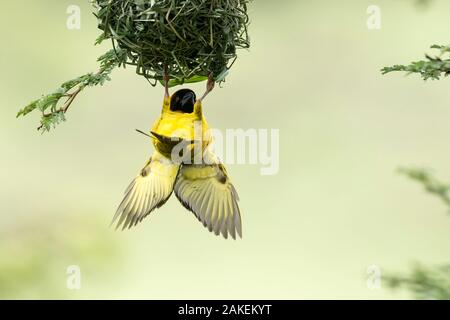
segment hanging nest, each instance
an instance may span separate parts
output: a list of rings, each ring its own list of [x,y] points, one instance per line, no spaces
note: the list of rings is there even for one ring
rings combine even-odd
[[[236,49],[249,48],[247,4],[251,0],[93,0],[94,6],[99,10],[96,14],[99,20],[99,27],[103,32],[98,42],[111,38],[115,49],[123,53],[122,64],[136,66],[136,72],[155,83],[162,80],[165,67],[167,67],[171,78],[171,86],[189,82],[197,82],[205,80],[211,72],[217,81],[222,81],[237,57]]]

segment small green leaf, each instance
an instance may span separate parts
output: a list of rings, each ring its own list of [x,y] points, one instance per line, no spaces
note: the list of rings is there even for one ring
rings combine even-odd
[[[169,81],[169,87],[173,87],[184,84],[203,82],[203,81],[208,80],[208,77],[202,76],[193,76],[193,77],[186,79],[173,79]],[[164,85],[164,83],[161,79],[160,83],[163,85]]]

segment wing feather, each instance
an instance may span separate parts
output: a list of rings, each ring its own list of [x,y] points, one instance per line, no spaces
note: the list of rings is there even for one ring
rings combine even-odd
[[[207,164],[183,164],[178,174],[174,187],[175,194],[179,200],[186,208],[194,213],[197,218],[209,231],[227,238],[229,234],[235,240],[237,235],[242,238],[242,230],[240,212],[238,204],[239,199],[236,191],[229,178],[223,165],[218,160]]]
[[[162,206],[168,199],[173,192],[173,188],[180,166],[172,162],[156,151],[151,159],[147,163],[140,173],[130,184],[126,190],[124,198],[119,206],[113,219],[113,223],[117,221],[117,228],[122,227],[122,230],[135,226],[151,213],[154,209]]]

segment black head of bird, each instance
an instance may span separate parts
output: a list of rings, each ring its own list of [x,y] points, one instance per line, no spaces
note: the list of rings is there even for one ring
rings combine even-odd
[[[170,110],[174,112],[191,113],[195,112],[194,111],[194,106],[197,100],[194,91],[193,91],[189,89],[181,89],[173,94],[170,100]]]

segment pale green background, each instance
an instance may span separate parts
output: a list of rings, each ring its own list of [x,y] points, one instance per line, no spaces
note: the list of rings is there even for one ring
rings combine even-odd
[[[280,128],[281,170],[277,176],[260,176],[258,166],[244,165],[229,166],[229,171],[240,194],[244,231],[244,240],[226,241],[207,232],[192,215],[183,209],[175,198],[131,232],[114,232],[108,225],[124,189],[153,151],[146,139],[134,132],[135,128],[147,130],[158,115],[163,92],[161,87],[153,88],[131,69],[116,71],[111,82],[104,87],[85,90],[68,114],[68,122],[49,134],[41,135],[36,132],[37,114],[16,121],[16,111],[31,100],[55,89],[61,82],[97,68],[95,58],[108,49],[108,44],[94,48],[93,43],[99,32],[88,1],[29,0],[25,1],[3,1],[0,23],[1,54],[0,65],[0,145],[1,151],[0,298],[34,298],[267,299],[354,298],[358,299],[407,298],[407,294],[387,290],[369,290],[366,285],[366,268],[374,263],[385,271],[406,271],[415,260],[435,266],[450,261],[450,220],[441,204],[423,192],[419,186],[398,175],[395,170],[404,164],[434,167],[441,178],[450,180],[449,80],[425,83],[415,76],[405,78],[400,75],[381,76],[379,70],[382,66],[419,59],[431,43],[447,44],[450,39],[449,1],[439,0],[424,11],[406,0],[362,1],[270,1],[256,0],[250,8],[252,45],[251,52],[243,51],[227,82],[204,103],[209,123],[218,128]],[[70,3],[82,6],[82,27],[79,32],[66,29],[66,8]],[[73,292],[66,289],[66,266],[79,265],[82,271],[82,290]],[[372,3],[382,8],[382,30],[368,31],[366,9]],[[199,91],[204,89],[202,84],[192,86]]]

